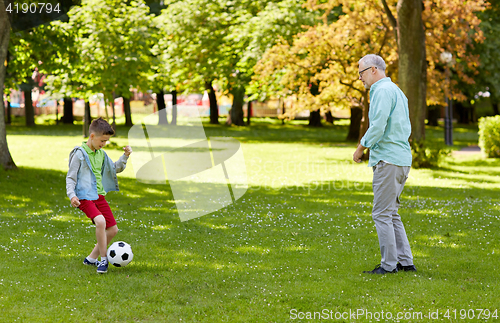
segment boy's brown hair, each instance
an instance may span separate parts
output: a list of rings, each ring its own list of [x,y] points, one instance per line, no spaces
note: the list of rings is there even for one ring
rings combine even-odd
[[[98,136],[105,135],[114,135],[115,132],[111,126],[108,122],[101,118],[100,118],[93,120],[89,128],[89,131],[91,135],[93,133]]]

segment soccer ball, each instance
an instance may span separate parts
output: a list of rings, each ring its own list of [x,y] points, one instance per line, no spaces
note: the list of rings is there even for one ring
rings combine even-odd
[[[131,246],[125,242],[119,241],[114,243],[108,248],[107,255],[108,262],[117,267],[123,267],[127,265],[132,261],[133,257]]]

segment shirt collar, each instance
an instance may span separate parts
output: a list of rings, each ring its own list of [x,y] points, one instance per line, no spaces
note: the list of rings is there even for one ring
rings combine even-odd
[[[387,82],[391,82],[391,78],[389,77],[385,77],[372,84],[372,85],[370,89],[370,93],[376,89],[376,88],[382,84]]]
[[[95,152],[91,150],[93,149],[90,149],[85,141],[82,143],[82,147],[87,153],[88,154],[95,153]]]

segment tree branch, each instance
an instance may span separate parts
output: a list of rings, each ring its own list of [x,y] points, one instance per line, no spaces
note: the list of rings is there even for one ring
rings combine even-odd
[[[388,36],[389,31],[387,27],[385,25],[384,23],[384,27],[386,27],[386,29],[384,33],[383,39],[382,42],[378,42],[381,44],[380,47],[379,52],[378,50],[378,55],[381,55],[383,49],[386,44]]]
[[[393,14],[392,13],[388,5],[387,4],[386,0],[382,0],[383,6],[389,20],[394,29],[396,42],[398,42],[397,26],[397,21]]]
[[[360,90],[353,86],[353,82],[354,83],[353,81],[351,84],[343,82],[342,80],[339,80],[339,83],[348,87],[352,89],[361,93],[362,93],[364,92]]]

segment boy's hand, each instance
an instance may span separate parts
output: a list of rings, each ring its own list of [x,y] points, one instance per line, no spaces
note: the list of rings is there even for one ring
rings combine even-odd
[[[127,146],[122,149],[126,152],[123,153],[128,157],[132,152],[132,148],[129,146]]]
[[[72,198],[71,201],[71,205],[74,207],[78,207],[80,204],[78,197],[76,197],[76,196]]]

